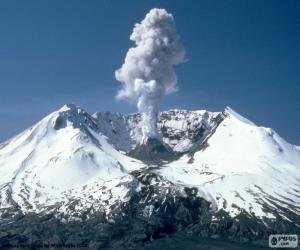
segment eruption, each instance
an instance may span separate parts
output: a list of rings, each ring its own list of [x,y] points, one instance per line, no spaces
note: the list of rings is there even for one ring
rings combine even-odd
[[[137,103],[137,108],[141,114],[142,122],[142,126],[143,140],[150,138],[158,138],[157,123],[157,116],[161,100],[163,96],[176,90],[177,76],[172,66],[184,62],[185,52],[183,47],[180,43],[180,38],[177,32],[173,16],[164,9],[152,9],[141,22],[136,24],[130,37],[131,40],[134,41],[136,46],[129,49],[127,53],[122,67],[115,72],[115,76],[117,80],[123,83],[121,88],[117,95],[117,98],[127,98]]]

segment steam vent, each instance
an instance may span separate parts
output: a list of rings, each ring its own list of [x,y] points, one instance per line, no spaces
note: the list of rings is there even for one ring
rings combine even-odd
[[[160,139],[154,138],[147,138],[147,139],[143,141],[143,143],[137,145],[133,150],[128,153],[128,155],[137,159],[151,163],[162,161],[169,161],[175,159],[177,155],[172,149],[172,148],[159,140]]]

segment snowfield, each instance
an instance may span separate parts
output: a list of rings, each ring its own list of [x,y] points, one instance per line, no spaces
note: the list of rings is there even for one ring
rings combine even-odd
[[[100,191],[104,186],[116,193],[116,198],[123,200],[126,193],[121,187],[115,192],[116,186],[123,182],[132,181],[132,177],[127,172],[144,167],[144,164],[121,153],[108,144],[105,137],[101,134],[92,118],[83,110],[73,105],[68,105],[51,114],[29,129],[4,144],[0,151],[1,207],[10,206],[16,203],[25,211],[29,210],[39,210],[47,206],[63,201],[67,203],[71,198],[80,196],[82,204],[88,202],[90,195],[94,199],[105,199]]]
[[[222,209],[229,212],[232,217],[243,211],[260,218],[274,218],[277,214],[291,221],[289,213],[300,216],[300,152],[299,147],[289,144],[271,129],[257,126],[228,107],[222,112],[176,110],[164,111],[159,114],[158,127],[162,141],[173,149],[178,156],[171,161],[155,165],[140,161],[127,155],[137,144],[141,138],[140,118],[138,114],[123,115],[118,113],[97,113],[92,116],[78,106],[72,105],[65,105],[22,133],[0,145],[0,210],[18,206],[23,212],[35,211],[54,210],[60,213],[72,214],[88,209],[95,211],[101,209],[108,215],[113,207],[129,200],[132,194],[138,192],[143,185],[132,173],[143,170],[158,175],[164,180],[164,185],[176,186],[180,191],[184,187],[195,187],[199,190],[198,195],[211,202],[211,210],[216,211]],[[73,200],[77,201],[75,207]]]
[[[267,205],[274,209],[278,209],[278,206],[293,208],[295,213],[300,214],[300,198],[299,194],[300,180],[300,152],[296,147],[287,143],[281,138],[271,129],[262,127],[258,127],[229,108],[226,108],[225,113],[226,117],[208,141],[208,145],[201,150],[191,154],[186,154],[180,159],[170,163],[160,170],[159,173],[174,182],[184,185],[198,186],[203,189],[213,197],[219,208],[222,207],[230,212],[233,216],[238,214],[241,208],[258,216],[273,217],[268,211],[263,208]],[[284,213],[280,209],[276,212]],[[272,204],[276,200],[276,205]]]

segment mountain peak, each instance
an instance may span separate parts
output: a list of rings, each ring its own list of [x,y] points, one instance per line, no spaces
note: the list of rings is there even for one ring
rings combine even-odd
[[[98,127],[91,115],[86,112],[85,110],[78,106],[74,104],[66,104],[63,106],[57,111],[53,113],[51,113],[55,115],[53,125],[54,130],[58,130],[67,126],[70,124],[71,125],[75,128],[89,127],[93,129],[98,129]]]
[[[251,121],[244,117],[228,106],[227,105],[224,111],[224,113],[228,116],[232,117],[240,121],[241,122],[245,123],[249,125],[256,126],[256,124],[255,124]]]
[[[73,103],[66,103],[68,104],[64,104],[58,111],[63,111],[74,110],[81,109],[80,107]]]

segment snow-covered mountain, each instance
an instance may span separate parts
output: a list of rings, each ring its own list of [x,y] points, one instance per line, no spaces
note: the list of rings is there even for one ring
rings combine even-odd
[[[40,211],[52,205],[60,203],[64,205],[58,209],[66,209],[73,199],[80,198],[83,207],[89,206],[89,200],[96,201],[101,198],[111,203],[114,199],[123,200],[126,193],[122,193],[122,183],[133,182],[133,178],[127,172],[144,167],[144,164],[121,153],[108,143],[106,137],[101,133],[97,124],[91,116],[80,108],[73,105],[65,105],[59,110],[49,115],[33,126],[22,133],[1,145],[0,154],[0,166],[1,208],[8,208],[12,206],[18,206],[24,211]],[[110,190],[103,195],[100,190],[104,187]],[[109,193],[116,193],[116,195],[111,198]]]
[[[137,146],[141,138],[140,118],[139,114],[124,115],[119,113],[101,112],[91,115],[76,105],[70,104],[52,113],[27,130],[0,145],[0,216],[8,215],[12,216],[21,213],[50,213],[63,220],[75,220],[101,212],[107,220],[128,215],[128,206],[132,207],[133,202],[144,219],[159,215],[160,217],[172,215],[172,222],[184,220],[184,226],[194,223],[203,215],[204,207],[211,216],[210,222],[223,219],[225,213],[228,218],[236,218],[239,222],[241,214],[260,222],[266,227],[272,227],[273,222],[283,221],[296,228],[300,227],[300,147],[289,144],[271,129],[257,126],[228,107],[222,112],[176,110],[164,111],[159,114],[158,125],[162,143],[175,152],[173,158],[149,162],[135,159],[131,153]],[[188,198],[188,203],[181,201]],[[196,214],[198,219],[193,219]]]
[[[279,214],[286,219],[294,222],[294,216],[290,217],[291,212],[295,216],[300,214],[300,153],[299,148],[288,143],[284,140],[270,128],[258,127],[229,108],[226,108],[223,114],[225,118],[219,125],[213,134],[210,134],[208,140],[197,150],[185,155],[178,160],[167,164],[158,172],[172,182],[184,185],[197,186],[212,197],[212,202],[216,202],[216,206],[218,209],[222,208],[227,211],[233,216],[237,216],[243,208],[250,214],[263,218],[264,217],[275,218]],[[290,211],[289,216],[285,214],[286,210]]]
[[[241,209],[245,209],[248,213],[253,213],[257,216],[275,218],[271,212],[284,214],[286,208],[300,215],[300,201],[299,197],[300,191],[300,152],[299,147],[289,144],[271,129],[257,126],[228,107],[222,112],[218,112],[175,110],[160,113],[158,126],[161,133],[163,142],[169,145],[176,152],[186,153],[180,159],[161,166],[157,173],[171,181],[180,185],[195,186],[208,195],[210,200],[216,207],[226,209],[233,216],[238,214]],[[127,152],[135,147],[140,138],[139,118],[138,114],[124,116],[120,114],[104,113],[96,113],[95,115],[102,130],[108,137],[111,143],[117,148]]]

